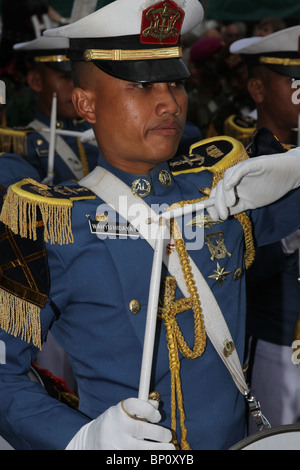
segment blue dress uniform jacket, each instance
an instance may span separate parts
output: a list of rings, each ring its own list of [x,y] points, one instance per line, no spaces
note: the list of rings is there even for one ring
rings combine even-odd
[[[299,255],[298,250],[288,255],[284,253],[281,240],[262,248],[257,248],[255,261],[247,273],[247,292],[248,306],[247,329],[250,336],[279,345],[291,346],[294,339],[294,331],[298,319],[300,306],[300,285],[298,281],[299,271]],[[282,145],[267,128],[260,128],[254,137],[253,141],[248,150],[251,157],[277,153],[282,155],[290,146]]]
[[[6,347],[6,363],[0,366],[0,432],[16,449],[64,449],[80,427],[123,399],[138,395],[138,389],[153,251],[145,240],[130,238],[100,238],[90,231],[89,219],[93,220],[107,205],[99,197],[93,197],[74,201],[72,211],[73,244],[46,243],[50,277],[50,291],[40,315],[44,340],[50,327],[53,335],[69,356],[78,385],[80,400],[80,411],[76,411],[49,397],[40,385],[30,381],[25,374],[38,349],[21,338],[2,331],[0,337]],[[226,449],[245,437],[245,408],[244,399],[211,343],[207,340],[205,351],[198,359],[187,359],[180,354],[182,391],[186,417],[187,439],[192,449]],[[245,311],[245,245],[244,230],[236,217],[205,227],[205,243],[201,249],[190,249],[190,254],[214,293],[229,327],[241,361],[244,349]],[[199,198],[199,188],[210,188],[212,184],[212,172],[207,169],[196,173],[190,160],[187,171],[176,171],[168,187],[162,186],[159,176],[162,169],[170,173],[169,163],[162,163],[142,177],[151,184],[151,193],[143,199],[152,206]],[[288,234],[298,226],[300,207],[300,191],[293,191],[288,198],[288,212],[284,200],[251,213],[255,242],[261,244],[272,242]],[[170,376],[166,335],[163,323],[158,319],[151,388],[161,394],[162,425],[170,427]],[[178,314],[178,324],[188,345],[193,348],[194,336],[194,322],[191,310]],[[111,166],[101,158],[101,165],[130,186],[140,176],[126,173]],[[211,245],[217,239],[222,241],[221,257],[217,257]],[[130,310],[131,300],[137,300],[141,308]],[[176,298],[183,297],[177,288]],[[178,162],[172,168],[182,168]],[[177,255],[170,248],[170,256]],[[180,434],[179,423],[176,430]]]
[[[58,150],[57,143],[54,164],[54,176],[53,183],[58,184],[63,181],[72,180],[76,181],[79,179],[72,168],[78,169],[82,169],[82,177],[94,169],[97,164],[99,152],[97,147],[89,143],[81,143],[77,137],[69,136],[60,136],[78,159],[76,160],[72,158],[72,154],[62,157]],[[48,166],[49,142],[38,132],[26,132],[27,138],[27,150],[26,161],[36,169],[42,181],[47,176]],[[91,127],[86,121],[80,120],[62,118],[57,121],[57,128],[63,130],[81,132],[87,131]],[[36,121],[42,122],[45,128],[50,126],[50,118],[37,111],[35,117]],[[68,165],[64,160],[64,158],[72,162]],[[47,133],[48,137],[51,134]]]
[[[0,156],[0,183],[4,188],[8,188],[8,187],[16,182],[28,177],[32,178],[39,181],[39,175],[37,171],[23,159],[20,155],[7,153],[2,153]]]

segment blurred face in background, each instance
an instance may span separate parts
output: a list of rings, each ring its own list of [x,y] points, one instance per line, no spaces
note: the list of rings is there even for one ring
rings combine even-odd
[[[30,87],[36,92],[38,103],[38,107],[39,111],[48,116],[50,116],[51,112],[53,93],[57,93],[57,116],[63,118],[68,118],[73,119],[78,117],[72,101],[73,82],[71,72],[56,70],[44,64],[39,64],[27,73],[27,81]]]

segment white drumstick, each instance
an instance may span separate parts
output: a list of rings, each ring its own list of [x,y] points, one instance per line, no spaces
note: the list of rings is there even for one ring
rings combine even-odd
[[[149,397],[150,380],[151,376],[153,357],[153,351],[154,347],[157,316],[160,289],[163,253],[165,226],[165,222],[162,217],[158,222],[157,236],[154,251],[150,285],[146,322],[141,370],[138,398],[147,401]]]
[[[57,111],[57,96],[55,92],[53,95],[52,104],[50,124],[50,140],[49,144],[48,163],[48,171],[47,176],[44,180],[43,182],[47,184],[52,184],[53,180],[54,172],[54,162],[56,142],[56,133]]]

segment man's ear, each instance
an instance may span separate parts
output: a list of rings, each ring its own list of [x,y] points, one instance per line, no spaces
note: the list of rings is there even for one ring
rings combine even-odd
[[[261,103],[264,99],[264,84],[262,79],[260,78],[250,78],[248,81],[248,91],[255,103]]]
[[[40,73],[37,69],[33,69],[27,72],[27,82],[30,88],[37,93],[40,93],[43,89],[43,85],[42,78]]]
[[[72,94],[72,99],[74,107],[77,113],[80,117],[84,119],[91,124],[94,124],[96,120],[95,115],[93,103],[92,96],[89,92],[79,87],[74,87]]]

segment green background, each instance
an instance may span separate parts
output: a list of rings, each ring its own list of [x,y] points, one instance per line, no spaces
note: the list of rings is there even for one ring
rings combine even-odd
[[[221,21],[234,21],[238,20],[249,21],[257,21],[269,16],[273,16],[285,19],[289,18],[295,21],[300,21],[300,0],[250,0],[246,1],[240,0],[202,0],[202,4],[205,10],[207,19],[213,19]],[[48,3],[52,5],[62,16],[69,17],[71,13],[73,4],[73,0],[48,0]],[[111,3],[112,0],[98,0],[97,8],[100,8],[105,5]],[[0,0],[0,8],[3,2]]]
[[[48,4],[52,6],[56,10],[63,16],[65,17],[69,17],[71,13],[74,0],[48,0]],[[97,8],[102,8],[100,7],[107,5],[105,4],[111,3],[112,0],[98,0]],[[0,0],[0,9],[2,5],[2,1]]]
[[[207,2],[208,6],[206,10],[207,14],[207,18],[223,21],[256,21],[270,16],[285,19],[289,19],[300,20],[300,0],[253,0],[249,1],[235,0],[210,0]]]

